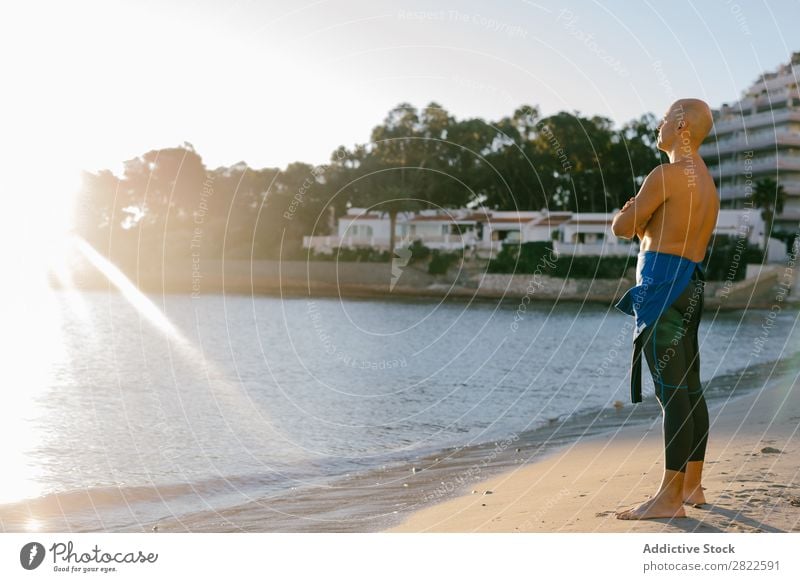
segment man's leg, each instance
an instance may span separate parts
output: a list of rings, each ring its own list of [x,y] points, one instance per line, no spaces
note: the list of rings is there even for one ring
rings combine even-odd
[[[691,298],[696,296],[696,286],[693,280],[684,292],[650,329],[645,331],[643,350],[653,378],[656,395],[663,411],[663,425],[665,452],[665,471],[660,488],[653,498],[637,507],[617,514],[621,519],[643,519],[663,517],[683,517],[684,485],[689,461],[700,453],[700,446],[695,440],[694,416],[689,391],[689,370],[692,366],[688,357],[687,349],[691,344],[685,341],[692,333],[693,317],[688,310]]]
[[[699,298],[696,302],[696,310],[693,314],[691,331],[684,340],[686,344],[685,349],[689,363],[689,371],[687,379],[689,397],[693,422],[693,435],[692,450],[690,454],[684,481],[684,501],[694,505],[700,505],[706,503],[701,481],[709,428],[709,415],[700,380],[700,364],[698,334],[700,321],[702,317],[703,302],[702,287],[698,287]]]

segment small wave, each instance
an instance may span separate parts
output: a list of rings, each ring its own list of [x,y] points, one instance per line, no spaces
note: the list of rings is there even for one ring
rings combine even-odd
[[[33,521],[48,529],[47,524],[67,520],[88,513],[98,515],[110,513],[115,509],[121,509],[145,506],[149,504],[167,504],[181,499],[200,498],[207,504],[216,497],[239,493],[245,496],[264,492],[286,482],[285,475],[279,477],[261,474],[211,478],[194,482],[128,486],[130,485],[100,486],[50,493],[37,497],[0,505],[0,521],[5,531],[30,529],[26,525]]]
[[[170,485],[138,486],[117,486],[97,487],[52,493],[36,498],[0,505],[0,519],[7,520],[22,517],[70,514],[96,508],[115,506],[174,498],[194,492],[191,484],[171,484]]]

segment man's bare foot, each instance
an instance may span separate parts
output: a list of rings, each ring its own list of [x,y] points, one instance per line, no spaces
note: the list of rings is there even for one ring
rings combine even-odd
[[[706,503],[702,486],[698,486],[692,490],[684,488],[684,503],[686,503],[694,506],[698,506],[702,505]]]
[[[685,511],[682,504],[668,501],[662,496],[656,495],[655,497],[645,502],[634,508],[621,511],[616,513],[617,518],[626,520],[682,517],[686,517]]]
[[[698,506],[706,503],[702,486],[701,486],[703,466],[704,461],[688,461],[682,487],[684,503]]]

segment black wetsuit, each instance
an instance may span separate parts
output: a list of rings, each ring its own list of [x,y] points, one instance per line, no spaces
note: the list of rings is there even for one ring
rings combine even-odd
[[[704,461],[709,427],[709,416],[700,379],[700,365],[698,335],[699,324],[702,316],[704,283],[701,272],[695,269],[691,280],[682,293],[661,315],[656,322],[642,332],[641,344],[654,384],[656,395],[664,411],[663,429],[664,433],[666,468],[675,471],[685,471],[687,461]]]
[[[619,310],[636,317],[631,368],[631,398],[634,403],[641,401],[641,354],[645,356],[653,379],[657,398],[664,410],[664,430],[666,469],[685,472],[687,462],[704,460],[709,428],[708,412],[700,381],[700,366],[698,336],[699,325],[702,315],[705,278],[702,264],[677,255],[652,251],[642,251],[637,258],[637,285],[629,290],[616,305]]]

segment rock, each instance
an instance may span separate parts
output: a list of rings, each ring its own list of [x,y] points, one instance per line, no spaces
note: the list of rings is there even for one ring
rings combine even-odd
[[[491,490],[485,490],[483,494],[486,495],[491,494],[494,492]]]
[[[157,532],[159,530],[159,526],[158,525],[154,525],[152,528],[152,531]]]
[[[782,451],[776,448],[767,446],[761,449],[761,453],[770,454],[778,454],[782,453]]]

